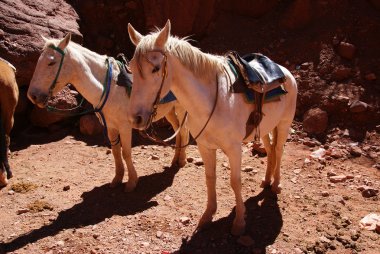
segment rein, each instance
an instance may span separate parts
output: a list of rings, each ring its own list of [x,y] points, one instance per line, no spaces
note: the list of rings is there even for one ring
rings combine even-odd
[[[177,146],[167,143],[177,136],[180,130],[183,126],[186,120],[188,115],[187,110],[177,131],[170,137],[164,140],[159,137],[154,129],[152,124],[153,120],[157,113],[157,108],[160,101],[160,97],[163,86],[168,73],[167,68],[167,57],[165,53],[161,51],[155,51],[161,53],[164,57],[164,66],[162,72],[162,78],[160,87],[157,93],[151,114],[148,121],[147,126],[144,130],[140,132],[143,136],[149,138],[151,141],[163,144],[164,145],[169,146],[173,148],[180,148],[178,149],[184,148],[190,145],[199,138],[199,137],[203,132],[207,126],[216,108],[217,103],[218,99],[218,93],[219,87],[218,78],[216,75],[216,85],[215,100],[210,114],[206,122],[202,128],[199,132],[193,139],[194,140],[189,140],[187,144],[182,146]],[[150,126],[152,126],[152,130],[150,134],[147,131]],[[151,63],[148,59],[146,60]]]
[[[101,97],[99,102],[97,106],[92,109],[77,113],[73,113],[72,116],[78,116],[87,114],[91,113],[95,113],[99,115],[102,123],[104,127],[103,133],[106,138],[108,144],[112,146],[113,145],[117,145],[120,141],[120,137],[113,141],[110,141],[107,134],[108,130],[106,121],[104,115],[102,111],[108,99],[110,91],[112,79],[112,63],[108,57],[107,57],[106,61],[107,69],[105,80],[103,84],[103,89]],[[56,86],[58,78],[60,74],[62,67],[65,54],[65,51],[51,44],[49,47],[61,54],[61,58],[59,67],[55,77],[49,89],[48,96],[45,103],[46,104],[48,100],[52,97],[53,91]],[[69,112],[77,109],[83,105],[84,99],[82,95],[82,99],[79,105],[73,108],[69,109],[60,109],[47,105],[46,106],[48,111],[63,113]]]

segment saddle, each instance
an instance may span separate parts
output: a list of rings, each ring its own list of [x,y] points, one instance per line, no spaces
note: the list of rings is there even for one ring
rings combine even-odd
[[[254,129],[258,127],[263,117],[262,108],[264,103],[287,93],[282,85],[286,79],[285,75],[277,64],[267,57],[261,54],[255,53],[250,54],[240,57],[237,52],[232,51],[227,54],[228,63],[236,78],[235,83],[231,85],[231,91],[234,93],[244,93],[248,101],[255,103],[255,110],[250,115],[246,123],[246,138],[251,134]],[[255,136],[255,140],[259,139],[260,136],[259,129]]]

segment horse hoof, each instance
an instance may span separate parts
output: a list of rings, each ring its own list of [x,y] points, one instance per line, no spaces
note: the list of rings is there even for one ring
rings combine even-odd
[[[271,191],[275,194],[280,194],[282,190],[282,187],[279,185],[276,186],[274,185],[271,186]]]
[[[122,183],[122,179],[120,179],[115,177],[110,184],[111,189],[112,188],[115,188],[116,187]]]
[[[264,180],[262,180],[260,187],[262,188],[266,188],[270,186],[270,182],[268,182]]]
[[[231,234],[235,236],[239,236],[243,234],[244,234],[245,230],[245,223],[241,224],[234,223],[231,229]]]
[[[137,182],[131,182],[129,181],[125,183],[125,186],[124,191],[126,192],[130,192],[134,191],[135,187],[136,189]]]
[[[186,160],[173,160],[171,164],[171,167],[176,167],[181,168],[185,166],[186,164]]]

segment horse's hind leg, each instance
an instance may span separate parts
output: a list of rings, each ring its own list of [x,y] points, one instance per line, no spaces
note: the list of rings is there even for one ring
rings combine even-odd
[[[130,192],[134,190],[137,184],[138,180],[138,176],[132,161],[131,149],[132,135],[132,128],[129,126],[125,127],[121,130],[120,135],[122,146],[122,154],[127,166],[128,172],[128,180],[125,184],[125,189],[123,189],[127,192]]]
[[[267,155],[267,167],[265,177],[262,181],[260,187],[265,188],[265,187],[269,187],[271,183],[271,177],[272,177],[275,165],[275,146],[272,144],[271,143],[269,133],[262,138],[262,139]]]
[[[186,115],[186,111],[181,107],[177,106],[175,109],[177,118],[181,126],[182,123],[182,125],[179,134],[180,138],[180,142],[179,157],[178,163],[180,167],[181,167],[185,166],[186,162],[186,147],[184,147],[188,144],[189,140],[189,130],[187,126],[187,119],[185,119]]]
[[[113,143],[119,139],[119,133],[117,130],[109,128],[108,131],[108,137],[110,141],[114,145],[111,145],[112,153],[114,158],[115,164],[115,175],[110,185],[111,187],[115,187],[119,184],[122,183],[124,175],[124,167],[121,154],[121,146],[120,142],[115,143]]]
[[[176,137],[175,149],[175,153],[171,163],[172,166],[176,166],[183,167],[186,163],[186,157],[185,148],[181,148],[185,143],[186,145],[188,134],[186,137],[186,131],[189,132],[188,131],[185,127],[183,125],[179,133]],[[183,117],[181,113],[182,112],[177,112],[178,116],[178,118],[176,114],[175,108],[173,106],[173,108],[165,117],[169,122],[172,126],[174,131],[177,131],[180,126],[180,125],[182,123],[178,122],[183,120],[179,117],[181,116]]]
[[[206,183],[207,189],[207,207],[200,220],[198,226],[200,228],[210,223],[217,209],[216,188],[216,150],[207,148],[199,144],[198,145],[199,151],[205,166]]]
[[[273,175],[274,180],[271,187],[272,192],[277,194],[281,193],[282,187],[281,189],[280,180],[280,173],[281,161],[284,149],[284,146],[288,136],[290,125],[291,127],[291,122],[283,122],[277,126],[275,130],[277,135],[276,142],[274,143],[275,149],[275,157],[276,162],[274,170]]]

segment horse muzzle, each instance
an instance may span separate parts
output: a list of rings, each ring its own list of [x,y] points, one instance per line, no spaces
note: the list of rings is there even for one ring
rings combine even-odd
[[[27,96],[32,103],[37,105],[38,107],[43,108],[47,105],[46,104],[48,98],[48,94],[37,90],[28,90]]]
[[[129,117],[129,121],[132,126],[132,128],[140,130],[145,130],[147,127],[149,117],[145,115],[141,114],[133,114]]]

